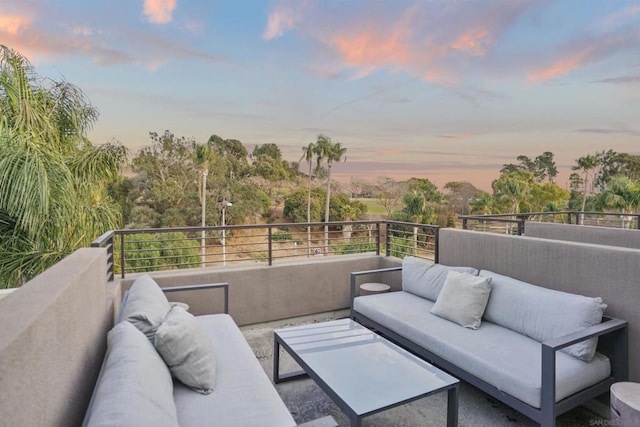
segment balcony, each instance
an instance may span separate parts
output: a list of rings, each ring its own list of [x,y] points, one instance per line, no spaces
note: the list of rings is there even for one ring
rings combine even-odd
[[[205,242],[209,247],[185,269],[170,255],[141,256],[129,254],[127,243],[143,232],[164,235],[166,230],[117,231],[108,233],[96,242],[96,247],[81,249],[0,301],[0,320],[4,326],[0,331],[0,406],[4,419],[14,424],[55,425],[75,425],[82,419],[105,352],[106,335],[118,310],[123,291],[147,268],[126,261],[133,259],[159,260],[151,273],[161,286],[225,281],[230,283],[229,312],[242,330],[267,373],[271,376],[272,330],[277,327],[346,316],[350,301],[349,272],[391,267],[400,265],[399,255],[410,253],[452,265],[472,265],[501,272],[557,289],[592,296],[601,296],[609,305],[607,314],[629,321],[629,363],[631,381],[640,381],[640,315],[637,310],[638,278],[640,274],[640,250],[518,236],[498,236],[470,231],[446,232],[446,239],[441,238],[444,230],[417,224],[377,222],[333,224],[327,245],[324,240],[322,224],[313,224],[311,239],[306,239],[306,224],[285,225],[296,244],[291,248],[271,239],[284,225],[249,226],[263,241],[235,241],[242,227],[229,227],[223,260],[219,226],[206,228]],[[536,425],[525,417],[468,385],[463,383],[460,398],[460,425]],[[347,420],[326,395],[309,379],[277,385],[277,389],[298,423],[330,414],[343,426]],[[442,425],[446,411],[445,397],[436,395],[366,418],[364,426]],[[606,400],[572,410],[558,418],[558,426],[605,425]],[[175,293],[170,298],[188,303],[194,314],[221,312],[223,303],[217,293],[204,291],[195,295]],[[394,273],[369,279],[388,283],[394,291],[400,289],[400,274]],[[187,238],[200,242],[202,228],[177,230]],[[343,225],[352,225],[350,238],[359,240],[360,248],[343,234]],[[261,257],[233,257],[249,251],[261,252]],[[320,252],[308,251],[314,242]]]

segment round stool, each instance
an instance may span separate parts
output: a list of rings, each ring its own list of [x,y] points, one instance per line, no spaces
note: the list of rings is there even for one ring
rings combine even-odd
[[[610,389],[610,397],[611,417],[612,425],[629,427],[634,426],[640,426],[640,383],[628,382],[620,382],[612,385]]]
[[[390,291],[390,286],[386,284],[382,283],[368,282],[370,283],[364,283],[360,285],[360,295],[368,295],[382,293]]]

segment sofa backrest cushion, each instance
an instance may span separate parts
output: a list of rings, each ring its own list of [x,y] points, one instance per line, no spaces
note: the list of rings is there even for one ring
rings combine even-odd
[[[493,278],[491,284],[492,288],[491,295],[484,314],[484,319],[523,334],[540,342],[560,337],[600,323],[606,306],[600,297],[594,298],[553,290],[538,286],[483,269],[479,275]],[[589,361],[594,357],[597,345],[597,337],[565,348],[562,351],[582,360]]]
[[[155,334],[157,330],[170,310],[171,306],[163,292],[157,283],[149,275],[144,275],[135,280],[128,292],[126,302],[122,310],[121,317],[122,320],[127,320],[147,336],[152,343],[154,342]]]
[[[108,334],[106,359],[85,420],[86,426],[178,426],[176,409],[173,398],[173,384],[169,370],[156,350],[143,333],[127,321],[121,321]]]
[[[445,282],[449,269],[463,273],[478,275],[478,270],[471,267],[453,267],[435,263],[411,256],[408,256],[403,259],[402,268],[402,290],[427,299],[432,301],[436,301]]]

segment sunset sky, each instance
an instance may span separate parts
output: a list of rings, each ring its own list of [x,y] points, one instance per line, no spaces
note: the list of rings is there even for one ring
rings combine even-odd
[[[213,134],[242,141],[250,151],[256,144],[277,143],[287,160],[297,161],[306,145],[322,132],[347,147],[347,162],[334,167],[336,177],[347,182],[351,176],[372,180],[384,175],[399,179],[425,177],[442,187],[448,181],[468,180],[487,191],[504,163],[515,162],[520,153],[533,158],[545,151],[553,151],[561,174],[557,183],[565,187],[570,167],[579,156],[609,149],[640,155],[640,1],[592,0],[502,0],[488,1],[434,0],[425,1],[371,0],[220,1],[216,0],[0,0],[0,42],[28,57],[39,75],[68,81],[80,87],[101,113],[97,124],[89,135],[94,144],[117,140],[135,152],[149,142],[148,133],[168,130],[203,143]]]

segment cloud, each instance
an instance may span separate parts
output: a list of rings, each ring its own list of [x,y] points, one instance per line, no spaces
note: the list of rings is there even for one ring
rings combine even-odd
[[[636,130],[629,129],[623,128],[584,128],[576,130],[576,132],[584,133],[605,134],[622,134],[634,136],[640,136],[640,131]]]
[[[388,156],[403,153],[407,151],[406,148],[402,147],[398,147],[394,148],[384,149],[379,152],[378,153],[379,156]]]
[[[591,83],[598,83],[621,84],[629,84],[640,83],[640,75],[636,76],[624,76],[611,78],[607,78],[599,80],[594,81]]]
[[[6,33],[12,35],[16,35],[22,30],[31,26],[31,19],[24,16],[4,14],[0,13],[0,33]]]
[[[315,54],[320,74],[326,74],[326,62],[337,64],[330,76],[341,75],[340,69],[349,71],[353,79],[362,79],[381,69],[406,72],[425,80],[447,86],[453,85],[461,74],[474,69],[474,62],[481,61],[490,56],[503,35],[531,5],[538,4],[530,0],[515,2],[508,0],[497,0],[490,2],[411,1],[391,2],[377,0],[342,2],[339,14],[329,1],[305,1],[305,7],[297,7],[297,1],[279,1],[269,15],[269,22],[262,36],[271,41],[287,31],[293,31],[310,44],[309,53]]]
[[[476,136],[476,134],[472,133],[462,133],[464,134],[456,135],[438,135],[438,137],[449,140],[453,141],[467,139]]]
[[[280,10],[277,10],[269,15],[267,27],[261,37],[266,40],[270,40],[282,36],[287,31],[294,29],[296,20],[294,9],[284,9]]]
[[[144,14],[146,15],[149,22],[160,24],[165,24],[171,22],[173,18],[172,16],[173,12],[176,7],[176,0],[144,0]]]

